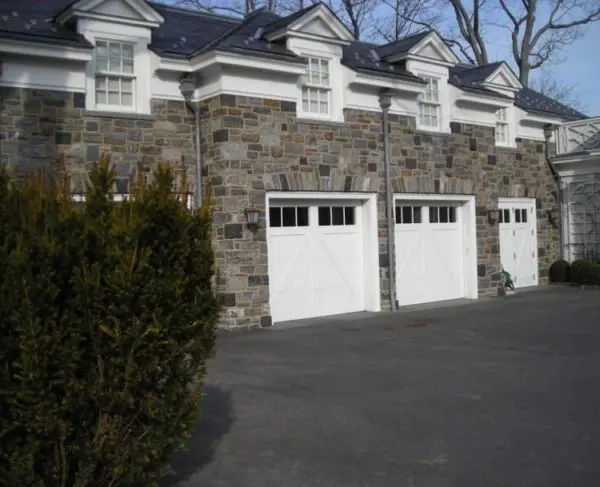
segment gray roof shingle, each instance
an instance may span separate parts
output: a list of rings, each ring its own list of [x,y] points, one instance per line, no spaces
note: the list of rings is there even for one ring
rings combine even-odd
[[[263,35],[289,25],[319,4],[314,5],[288,16],[282,17],[264,10],[260,10],[242,19],[187,10],[153,2],[147,2],[165,18],[165,22],[153,32],[150,48],[161,56],[186,58],[198,53],[213,50],[222,50],[284,59],[303,63],[301,58],[287,49],[283,43],[267,41]],[[92,48],[91,44],[73,29],[54,22],[55,16],[72,4],[74,0],[0,0],[0,38],[5,38]],[[343,47],[342,63],[357,72],[401,79],[413,82],[423,82],[420,78],[407,71],[402,63],[391,65],[384,60],[391,55],[406,53],[432,31],[424,31],[392,43],[380,46],[357,41]],[[450,83],[464,90],[490,96],[504,96],[480,85],[501,63],[493,63],[480,67],[461,64],[450,69]],[[559,116],[567,119],[584,118],[583,114],[549,98],[529,88],[525,88],[516,94],[515,104],[526,110]]]
[[[375,48],[377,53],[382,59],[393,55],[397,55],[406,53],[432,32],[431,30],[426,30],[384,45],[376,46]]]
[[[587,118],[584,114],[568,106],[558,102],[530,88],[524,87],[516,93],[515,100],[515,105],[527,111],[559,116],[559,117],[569,119],[576,119]],[[458,65],[450,69],[450,83],[466,91],[470,91],[490,96],[504,97],[504,96],[481,85],[503,62],[495,62],[482,66],[477,66],[465,64]]]

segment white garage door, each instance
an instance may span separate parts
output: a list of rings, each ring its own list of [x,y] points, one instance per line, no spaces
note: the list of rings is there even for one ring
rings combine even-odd
[[[407,201],[397,200],[395,207],[395,229],[397,298],[399,306],[460,298],[465,296],[465,283],[463,207],[458,202],[430,201]]]
[[[360,311],[365,309],[364,258],[364,225],[360,202],[348,200],[312,202],[308,200],[288,201],[270,200],[267,237],[268,249],[271,315],[274,322]]]
[[[498,205],[500,212],[499,218],[500,252],[502,266],[511,276],[516,287],[534,286],[538,284],[537,265],[537,245],[535,199],[527,198],[519,199],[501,198]]]

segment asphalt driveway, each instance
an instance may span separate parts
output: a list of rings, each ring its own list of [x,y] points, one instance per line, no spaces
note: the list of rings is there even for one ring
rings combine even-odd
[[[187,451],[174,459],[173,474],[166,478],[162,486],[201,487],[319,487],[389,486],[393,487],[600,486],[600,291],[558,287],[460,306],[392,314],[362,315],[322,320],[306,326],[229,333],[220,339],[216,358],[212,361],[206,386],[205,413]]]

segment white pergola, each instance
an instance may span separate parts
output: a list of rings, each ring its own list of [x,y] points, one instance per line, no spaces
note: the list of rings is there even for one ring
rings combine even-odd
[[[569,261],[586,258],[592,261],[600,261],[600,116],[566,123],[557,128],[556,132],[557,152],[551,161],[560,177],[562,198],[561,209],[561,226],[564,258]]]

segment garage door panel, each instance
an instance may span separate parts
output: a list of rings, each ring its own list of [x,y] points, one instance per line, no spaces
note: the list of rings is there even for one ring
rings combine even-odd
[[[360,221],[360,206],[356,202],[340,201],[323,202],[298,200],[293,202],[299,206],[308,207],[308,225],[302,229],[294,228],[290,235],[285,235],[284,228],[269,228],[268,233],[271,313],[274,322],[365,310],[365,295],[363,257],[363,228]],[[288,222],[291,220],[288,209]]]
[[[536,221],[535,208],[535,200],[530,198],[504,198],[499,201],[500,217],[499,222],[500,254],[502,267],[510,274],[516,288],[537,285],[538,281],[537,270],[537,240],[535,232]]]
[[[423,201],[416,203],[397,201],[396,206],[396,242],[397,298],[400,305],[406,305],[459,298],[464,296],[463,267],[463,229],[460,206],[443,202],[433,202]],[[408,208],[412,205],[412,213]]]
[[[274,261],[279,263],[273,269],[270,280],[272,286],[273,292],[278,293],[282,290],[292,291],[295,290],[305,290],[309,284],[310,280],[310,269],[308,257],[310,252],[310,239],[305,235],[277,235],[277,245],[274,245],[272,249]]]
[[[317,287],[327,288],[338,287],[350,292],[358,299],[357,290],[361,288],[360,281],[362,265],[360,240],[353,235],[350,236],[341,234],[330,234],[326,239],[322,238],[316,241],[315,264],[319,269]],[[355,259],[359,259],[358,263]]]

